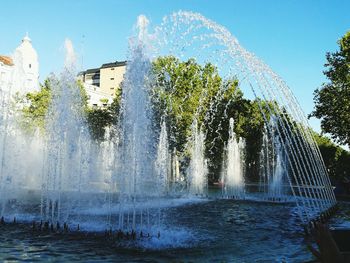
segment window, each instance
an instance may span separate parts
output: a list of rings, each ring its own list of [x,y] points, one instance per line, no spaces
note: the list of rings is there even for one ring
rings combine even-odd
[[[114,80],[114,78],[110,78],[110,80]]]
[[[109,88],[112,90],[114,90],[114,87]]]
[[[111,70],[115,70],[115,68],[111,68]]]
[[[31,68],[31,64],[29,64],[29,68]]]

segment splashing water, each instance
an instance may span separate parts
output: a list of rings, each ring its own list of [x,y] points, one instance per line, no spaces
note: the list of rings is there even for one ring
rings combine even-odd
[[[52,101],[47,115],[46,134],[41,137],[37,134],[29,137],[23,135],[16,123],[16,115],[9,110],[10,98],[3,90],[10,90],[11,86],[1,87],[0,160],[0,195],[1,215],[8,214],[30,213],[37,219],[48,220],[52,223],[59,221],[68,221],[72,223],[92,221],[101,228],[140,229],[161,229],[161,208],[171,205],[171,196],[164,197],[169,191],[170,182],[182,186],[182,181],[187,181],[187,192],[193,195],[206,195],[208,184],[208,165],[205,154],[212,142],[206,143],[206,131],[196,122],[208,89],[204,87],[192,122],[192,131],[187,140],[185,153],[179,153],[174,148],[170,158],[168,138],[172,137],[170,124],[162,123],[158,133],[153,126],[154,117],[151,105],[150,96],[154,82],[152,74],[152,60],[159,56],[173,55],[183,60],[193,58],[200,64],[213,63],[225,80],[238,79],[240,87],[247,96],[257,101],[262,113],[268,133],[276,153],[267,158],[276,160],[274,165],[266,163],[266,173],[265,178],[270,186],[265,190],[276,195],[284,195],[280,187],[286,179],[297,205],[298,213],[304,224],[336,203],[327,173],[318,148],[310,132],[307,121],[298,103],[286,84],[263,62],[240,46],[236,38],[225,28],[197,13],[180,11],[164,18],[163,23],[151,32],[148,18],[142,15],[138,17],[135,37],[130,38],[127,68],[124,78],[119,124],[106,132],[107,140],[101,143],[94,142],[90,137],[82,111],[82,97],[76,82],[75,57],[73,45],[69,40],[65,40],[66,54],[64,71],[57,77],[51,76],[52,92]],[[241,198],[246,198],[244,172],[241,155],[243,144],[242,140],[238,141],[233,131],[233,119],[231,119],[223,181],[226,187],[226,194]],[[218,106],[212,103],[204,119],[214,115]],[[218,101],[227,88],[222,84],[214,101]],[[208,127],[219,135],[223,125]],[[187,97],[192,95],[193,83],[189,83]],[[186,158],[190,159],[188,169],[181,166]],[[262,101],[273,101],[277,104],[262,105]],[[270,116],[275,116],[272,122],[265,115],[266,110]],[[169,87],[169,92],[174,92],[176,83]],[[298,135],[292,134],[291,130],[298,130]],[[95,213],[97,207],[102,213]]]
[[[65,57],[64,66],[70,73],[74,73],[74,72],[76,65],[76,56],[73,45],[72,41],[69,39],[65,39],[64,45],[65,49]]]
[[[52,101],[47,116],[47,137],[45,155],[45,165],[43,177],[41,211],[42,215],[46,220],[50,219],[52,222],[61,221],[66,221],[69,216],[72,212],[73,207],[79,202],[80,194],[86,188],[88,181],[88,171],[86,166],[89,156],[90,139],[87,125],[83,117],[83,104],[81,94],[75,79],[76,74],[74,65],[75,59],[74,50],[71,42],[67,39],[65,42],[66,52],[65,67],[59,78],[52,77],[50,81],[52,85]]]
[[[158,178],[158,182],[157,182],[161,190],[168,190],[170,186],[170,158],[169,151],[168,136],[166,128],[166,123],[162,122],[157,151],[157,157],[155,163],[156,174]]]
[[[148,93],[150,89],[150,76],[151,62],[146,54],[144,41],[146,37],[145,35],[147,31],[145,27],[147,24],[143,17],[138,19],[138,29],[140,33],[139,38],[131,40],[128,63],[123,87],[121,117],[121,127],[120,125],[121,139],[120,153],[121,172],[118,183],[123,193],[126,197],[132,198],[141,195],[152,195],[155,191],[151,190],[155,187],[154,180],[152,160],[154,160],[155,154],[153,150],[153,132],[151,129],[151,112],[149,108],[149,102]]]
[[[280,144],[277,140],[277,137],[276,140],[276,148],[275,152],[276,156],[276,160],[274,166],[273,174],[272,176],[272,180],[270,180],[269,189],[269,195],[274,198],[281,198],[284,194],[283,184],[284,182],[283,178],[286,171],[284,171],[282,161],[283,163],[283,155],[282,148]]]
[[[190,151],[191,159],[187,175],[189,186],[189,193],[197,195],[205,195],[207,192],[207,172],[208,174],[207,161],[204,155],[204,140],[205,138],[203,132],[198,128],[198,124],[196,120],[192,123],[192,134],[191,147]]]
[[[229,125],[229,139],[227,145],[225,162],[223,176],[222,180],[224,187],[224,194],[235,199],[240,199],[244,198],[245,193],[244,192],[244,175],[242,157],[244,145],[243,138],[238,141],[234,132],[234,122],[233,118],[230,118]]]
[[[264,112],[276,118],[274,126],[275,132],[278,138],[283,138],[281,146],[285,161],[280,163],[284,171],[288,170],[287,180],[291,191],[296,201],[300,217],[303,222],[307,222],[318,214],[332,207],[336,202],[325,166],[316,143],[308,127],[307,119],[302,111],[298,102],[284,81],[265,64],[254,55],[243,48],[235,37],[225,28],[197,13],[180,11],[164,18],[162,24],[155,31],[155,49],[160,56],[173,55],[184,60],[194,57],[198,63],[203,64],[210,62],[216,66],[220,74],[225,79],[238,79],[240,88],[248,98],[256,99],[268,130],[272,129],[271,124]],[[216,127],[210,127],[219,134],[221,127],[221,123]],[[263,105],[262,101],[270,101],[275,103]],[[215,112],[217,108],[213,105],[210,110]],[[292,130],[298,130],[297,135],[291,133]],[[189,87],[189,96],[191,96],[191,87]],[[220,88],[225,91],[225,85]],[[203,97],[207,96],[204,91]],[[289,122],[290,118],[294,121]]]

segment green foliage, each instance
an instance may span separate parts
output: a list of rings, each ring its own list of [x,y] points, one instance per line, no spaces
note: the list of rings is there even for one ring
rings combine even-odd
[[[44,132],[46,125],[46,117],[52,97],[52,89],[53,81],[58,81],[53,75],[45,80],[43,85],[41,85],[40,91],[36,92],[28,93],[23,97],[16,100],[21,112],[20,124],[23,130],[32,134],[37,128]],[[103,108],[90,108],[87,103],[88,97],[83,84],[78,80],[75,86],[79,88],[81,96],[81,102],[79,106],[85,115],[87,119],[91,134],[95,139],[102,140],[104,137],[105,128],[113,123],[116,123],[117,117],[119,113],[120,103],[120,89],[117,89],[117,93],[111,105]]]
[[[86,116],[87,116],[87,120],[90,130],[91,134],[95,139],[99,140],[103,140],[105,132],[105,127],[110,126],[113,121],[113,116],[109,109],[107,108],[88,108]]]
[[[339,178],[345,178],[349,179],[350,171],[350,154],[348,151],[342,150],[341,150],[339,154],[337,156],[337,160],[334,172],[334,176]]]
[[[76,83],[76,84],[80,91],[81,101],[82,106],[84,110],[86,110],[88,103],[88,96],[83,84],[79,79]]]
[[[208,133],[206,142],[207,156],[211,161],[209,165],[211,180],[217,180],[221,170],[223,149],[229,138],[229,120],[232,116],[234,120],[234,131],[237,136],[245,139],[246,143],[245,160],[245,168],[247,173],[251,179],[257,178],[259,174],[259,167],[258,163],[260,150],[261,148],[264,123],[265,123],[262,112],[263,111],[266,118],[269,118],[269,114],[267,108],[268,104],[265,102],[248,100],[243,98],[243,94],[238,87],[238,80],[231,82],[230,87],[224,91],[222,98],[216,103],[216,108],[212,116],[210,116],[207,126]]]
[[[246,164],[249,172],[258,175],[258,162],[264,121],[261,111],[261,107],[265,111],[265,115],[270,116],[266,109],[267,103],[259,101],[251,101],[243,98],[243,94],[239,87],[238,79],[233,79],[224,81],[220,76],[216,67],[209,63],[201,67],[193,58],[183,62],[172,56],[158,58],[153,64],[153,72],[157,81],[152,94],[157,124],[162,117],[166,119],[170,132],[170,144],[186,156],[186,142],[191,133],[191,125],[195,118],[206,133],[206,154],[209,161],[210,181],[218,180],[222,162],[222,154],[229,135],[229,118],[233,118],[235,122],[234,131],[239,137],[243,137],[247,140]]]
[[[319,147],[323,159],[329,175],[334,178],[342,178],[350,175],[350,153],[339,146],[335,144],[328,138],[324,136],[320,135],[313,131],[313,135]]]
[[[46,115],[48,111],[52,98],[52,85],[57,85],[59,81],[54,75],[52,75],[44,81],[44,85],[40,85],[40,90],[36,92],[28,93],[22,98],[19,99],[17,103],[20,105],[22,118],[21,117],[20,123],[21,127],[26,131],[31,133],[38,129],[42,132],[45,130],[46,122]],[[82,106],[84,113],[87,109],[87,103],[88,97],[82,83],[79,80],[76,84],[79,89],[80,89],[81,99],[80,105],[77,107],[81,108]]]
[[[334,53],[327,53],[326,57],[327,61],[325,65],[326,69],[324,73],[330,82],[325,84],[319,89],[315,90],[314,95],[315,108],[310,117],[312,116],[321,119],[321,126],[323,131],[330,134],[334,140],[342,144],[346,144],[350,147],[350,31],[348,31],[339,42],[340,50]]]
[[[172,56],[160,57],[153,62],[153,72],[156,79],[156,85],[153,90],[152,98],[155,110],[156,122],[160,123],[160,117],[165,116],[170,128],[171,146],[183,151],[185,146],[186,140],[191,134],[191,125],[195,117],[200,125],[202,124],[209,108],[210,104],[220,88],[222,80],[218,73],[217,68],[209,63],[204,66],[199,65],[193,58],[183,62]]]
[[[46,114],[48,110],[49,105],[51,101],[51,83],[50,79],[46,79],[38,92],[28,93],[19,102],[24,105],[21,110],[22,112],[22,117],[20,121],[21,127],[27,132],[33,133],[38,127],[42,132],[45,127]]]
[[[121,98],[122,94],[121,87],[120,87],[116,89],[116,92],[112,102],[108,107],[108,109],[110,112],[112,116],[112,122],[113,124],[117,124],[119,115],[120,113],[121,102]]]
[[[108,99],[106,98],[102,98],[104,99],[100,99],[100,102],[104,104],[107,104],[108,103]]]
[[[264,128],[265,118],[269,121],[271,113],[282,116],[283,122],[286,127],[293,127],[285,132],[282,137],[288,134],[295,137],[302,136],[300,130],[300,124],[294,122],[285,110],[280,108],[277,103],[260,100],[249,100],[244,98],[237,79],[223,80],[220,76],[216,67],[209,63],[202,66],[193,59],[182,61],[174,57],[160,57],[152,63],[155,80],[151,96],[155,127],[159,131],[161,120],[165,120],[169,130],[169,137],[171,150],[175,148],[182,153],[183,158],[187,156],[186,147],[187,140],[191,134],[191,125],[195,118],[206,135],[206,156],[209,160],[209,182],[219,180],[224,149],[229,137],[229,119],[234,118],[234,131],[238,137],[246,139],[245,168],[250,180],[256,181],[259,174],[259,157],[262,141],[262,135]],[[111,104],[101,108],[97,107],[91,108],[87,106],[88,97],[82,83],[78,81],[77,85],[82,96],[81,106],[85,115],[93,138],[97,140],[103,140],[106,127],[117,124],[120,110],[121,96],[121,88],[116,89],[116,94]],[[22,116],[21,125],[27,131],[32,132],[38,128],[44,131],[46,116],[51,99],[51,78],[45,81],[39,92],[29,93],[20,100]],[[316,134],[316,138],[329,173],[333,176],[343,176],[350,172],[350,154],[334,144],[327,138]],[[342,43],[342,50],[348,50],[345,39]]]

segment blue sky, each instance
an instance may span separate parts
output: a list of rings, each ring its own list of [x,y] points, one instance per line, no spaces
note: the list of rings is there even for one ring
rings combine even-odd
[[[277,73],[285,80],[300,102],[305,113],[311,113],[313,106],[313,91],[325,81],[322,71],[326,52],[337,50],[337,41],[350,27],[350,1],[344,0],[325,1],[321,0],[215,0],[137,0],[53,0],[49,1],[29,0],[0,0],[1,7],[0,24],[0,54],[10,54],[17,46],[27,31],[39,56],[41,81],[45,78],[49,72],[61,70],[63,60],[63,43],[65,38],[70,38],[73,42],[78,53],[83,55],[83,68],[97,67],[104,63],[117,60],[122,60],[126,59],[127,39],[132,33],[132,29],[138,15],[143,14],[149,18],[152,24],[158,24],[163,16],[179,10],[188,10],[198,12],[224,26],[230,30],[238,39],[241,45],[262,59]],[[319,131],[319,120],[310,120],[312,127]]]

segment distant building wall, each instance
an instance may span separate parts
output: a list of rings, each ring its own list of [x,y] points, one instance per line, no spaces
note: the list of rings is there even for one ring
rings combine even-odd
[[[100,88],[101,92],[107,93],[111,95],[112,96],[114,96],[116,92],[116,89],[120,88],[122,82],[124,78],[124,75],[126,70],[126,66],[124,64],[123,66],[109,67],[101,68],[100,73]]]
[[[100,68],[90,69],[79,73],[78,77],[83,83],[89,98],[88,102],[90,106],[106,106],[105,99],[109,105],[113,100],[117,89],[120,89],[123,81],[126,70],[126,61],[119,62],[117,61],[112,63],[103,64]]]
[[[87,70],[83,76],[83,77],[82,81],[87,84],[92,85],[99,87],[100,87],[100,69],[98,68],[96,69],[91,69]]]
[[[113,101],[113,96],[111,96],[100,91],[98,91],[98,87],[88,84],[84,84],[84,87],[86,91],[88,98],[88,102],[90,106],[95,107],[102,107],[107,106],[107,105],[112,103]],[[107,100],[106,102],[104,101]]]

